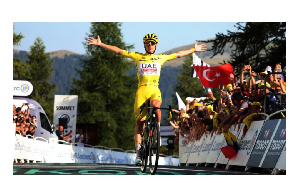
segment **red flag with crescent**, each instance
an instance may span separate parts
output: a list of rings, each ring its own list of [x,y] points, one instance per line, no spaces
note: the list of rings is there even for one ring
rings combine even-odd
[[[218,88],[220,85],[221,83],[224,86],[231,83],[230,76],[232,74],[234,75],[233,69],[230,63],[229,63],[218,66],[212,67],[212,66],[194,65],[193,66],[201,82],[204,87]],[[234,82],[236,81],[234,77]]]

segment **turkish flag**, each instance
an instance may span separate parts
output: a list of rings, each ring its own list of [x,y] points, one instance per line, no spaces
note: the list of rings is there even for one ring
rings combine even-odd
[[[223,84],[223,86],[227,86],[226,85],[231,83],[230,77],[230,73],[234,75],[233,69],[230,63],[229,63],[214,67],[210,66],[196,65],[193,65],[193,66],[201,82],[204,87],[218,88],[220,84]],[[234,80],[235,82],[235,77]]]

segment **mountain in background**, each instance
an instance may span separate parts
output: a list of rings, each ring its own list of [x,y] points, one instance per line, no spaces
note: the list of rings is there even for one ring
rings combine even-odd
[[[80,61],[86,58],[87,56],[83,54],[79,54],[66,50],[61,50],[57,51],[50,52],[50,59],[54,60],[53,65],[54,73],[50,80],[51,84],[56,84],[57,88],[55,94],[58,95],[68,95],[71,84],[71,77],[79,79],[79,75],[77,74],[76,69],[81,70]],[[159,84],[162,95],[163,102],[161,107],[166,107],[167,105],[172,104],[172,95],[175,95],[174,87],[177,82],[177,74],[181,71],[183,63],[185,58],[181,57],[165,63],[162,67],[161,75]],[[197,54],[203,61],[212,66],[217,65],[230,58],[229,53],[232,51],[228,45],[225,50],[223,55],[218,55],[211,59],[212,53],[211,51],[202,52]],[[175,48],[162,53],[167,54],[175,53],[182,50],[187,50],[193,47],[195,43]],[[13,56],[19,58],[23,61],[27,59],[28,52],[13,49]],[[128,72],[129,75],[136,75],[136,68],[132,63],[132,68]],[[212,44],[207,42],[207,51],[211,48]]]

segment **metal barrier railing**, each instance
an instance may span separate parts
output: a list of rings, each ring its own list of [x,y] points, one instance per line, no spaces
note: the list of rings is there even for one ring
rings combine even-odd
[[[286,110],[287,109],[282,109],[284,110],[277,111],[269,115],[267,115],[269,116],[265,119],[268,120],[272,117],[278,114],[283,114],[283,111],[285,114]]]
[[[42,140],[48,143],[48,140],[44,139],[46,138],[40,137],[35,137],[32,139],[37,140]]]
[[[126,151],[120,148],[108,148],[111,150],[120,152],[124,152]]]
[[[109,148],[104,146],[98,145],[97,146],[93,146],[93,148],[96,148],[109,150]]]

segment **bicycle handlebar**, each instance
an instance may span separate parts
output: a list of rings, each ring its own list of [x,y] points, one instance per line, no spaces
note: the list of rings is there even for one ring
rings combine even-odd
[[[146,107],[146,108],[151,109],[156,109],[154,110],[158,109],[162,109],[172,111],[171,105],[168,105],[168,108],[155,107],[151,107],[150,105],[150,107]]]

